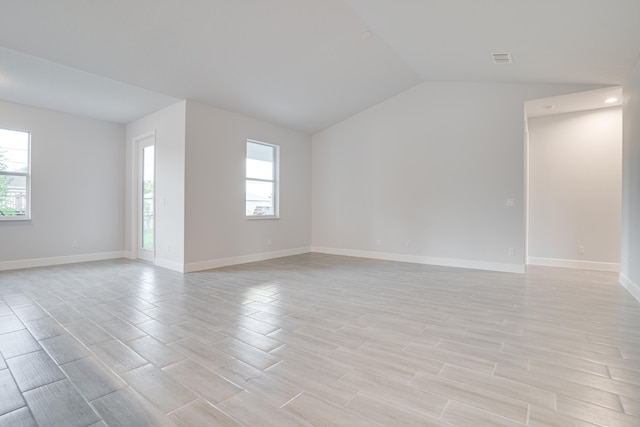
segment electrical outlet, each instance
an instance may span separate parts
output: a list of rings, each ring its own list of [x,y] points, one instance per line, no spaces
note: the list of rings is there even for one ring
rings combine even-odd
[[[515,205],[515,199],[511,198],[507,198],[509,199],[506,199],[506,206],[509,207],[514,207]]]
[[[585,247],[583,245],[579,245],[581,246],[578,246],[578,254],[583,255],[585,254]]]
[[[406,245],[407,248],[411,248],[413,246],[413,242],[411,240],[407,240]]]
[[[267,244],[269,246],[271,246],[272,242],[272,239],[268,239]]]
[[[78,242],[77,240],[73,240],[71,243],[71,247],[73,248],[77,248],[78,246]]]
[[[377,241],[376,239],[376,245],[379,246],[380,246],[382,242],[379,238]]]
[[[515,248],[509,248],[508,250],[509,256],[515,256]]]

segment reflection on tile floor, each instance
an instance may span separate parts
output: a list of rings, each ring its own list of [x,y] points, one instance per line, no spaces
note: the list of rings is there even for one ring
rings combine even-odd
[[[616,274],[573,270],[533,267],[524,275],[478,271],[312,254],[308,254],[184,275],[144,263],[120,260],[0,272],[0,426],[286,426],[290,425],[355,426],[640,426],[640,304],[618,284]]]

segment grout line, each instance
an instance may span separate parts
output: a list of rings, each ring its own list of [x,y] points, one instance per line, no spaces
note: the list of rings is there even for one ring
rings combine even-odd
[[[271,354],[275,351],[280,349],[286,346],[288,344],[284,343],[283,344],[268,351],[265,353]],[[262,351],[264,351],[263,349]]]
[[[347,400],[341,407],[342,408],[346,408],[347,405],[352,402],[355,398],[361,394],[362,390],[358,390],[356,394],[352,397]]]
[[[627,414],[626,408],[625,407],[624,403],[623,403],[621,398],[619,394],[616,394],[616,397],[619,403],[623,413]],[[632,415],[630,414],[628,414],[628,415]]]
[[[287,405],[298,397],[305,393],[304,391],[301,391],[292,398],[287,401],[278,408],[282,409]]]
[[[350,373],[354,371],[356,369],[352,367],[353,368],[351,368],[344,374],[337,379],[337,381],[340,381]]]
[[[451,400],[452,399],[448,399],[439,416],[438,419],[442,419],[450,404]]]
[[[613,379],[612,375],[611,374],[610,367],[608,365],[604,365],[605,367],[606,372],[609,378],[612,379]]]
[[[188,402],[181,406],[164,414],[166,416],[168,416],[188,406],[192,404],[201,398],[198,394],[194,394],[196,395],[196,398],[193,400],[189,402]]]

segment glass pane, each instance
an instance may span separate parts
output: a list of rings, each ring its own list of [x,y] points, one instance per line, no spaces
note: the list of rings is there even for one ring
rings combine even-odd
[[[273,202],[274,198],[274,184],[270,182],[265,182],[246,180],[246,216],[257,216],[274,215],[274,206]]]
[[[247,142],[246,178],[273,180],[274,160],[275,147],[263,144],[251,142]]]
[[[262,161],[251,159],[246,159],[247,178],[262,179],[269,180],[273,180],[273,163],[271,162]]]
[[[11,217],[17,217],[26,216],[27,212],[27,178],[24,176],[4,175],[0,175],[0,216]]]
[[[29,145],[29,133],[26,132],[0,129],[0,170],[8,172],[19,172],[28,173]]]
[[[142,212],[142,249],[153,250],[154,246],[154,146],[143,147],[143,165]]]

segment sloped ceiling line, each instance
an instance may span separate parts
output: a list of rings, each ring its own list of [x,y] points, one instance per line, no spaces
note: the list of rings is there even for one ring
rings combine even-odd
[[[149,0],[78,1],[0,0],[0,99],[126,123],[180,99],[190,98],[312,134],[424,81],[526,82],[619,85],[640,55],[640,2],[636,0],[568,0],[564,1],[456,0],[269,0],[184,0],[180,2]],[[496,52],[512,52],[515,63],[504,67],[494,65],[490,54]],[[361,37],[368,30],[373,37]]]

